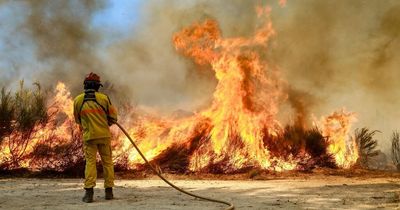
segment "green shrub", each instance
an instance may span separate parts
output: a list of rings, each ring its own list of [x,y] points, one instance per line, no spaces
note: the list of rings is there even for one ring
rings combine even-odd
[[[22,80],[20,83],[20,89],[16,93],[14,99],[15,112],[14,117],[16,124],[16,129],[21,132],[31,132],[31,131],[37,123],[45,123],[47,119],[47,114],[46,110],[47,110],[45,98],[44,94],[41,91],[41,87],[39,83],[34,83],[36,89],[32,91],[24,88],[24,83]]]

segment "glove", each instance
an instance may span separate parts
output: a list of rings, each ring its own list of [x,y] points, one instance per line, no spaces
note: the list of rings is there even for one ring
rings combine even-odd
[[[117,121],[118,120],[108,117],[108,125],[110,126],[116,123]]]

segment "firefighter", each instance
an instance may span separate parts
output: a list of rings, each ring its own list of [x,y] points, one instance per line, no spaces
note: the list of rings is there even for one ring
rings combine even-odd
[[[103,168],[105,193],[105,199],[109,200],[113,199],[114,175],[114,168],[112,160],[111,143],[111,135],[109,127],[115,122],[117,121],[117,113],[108,96],[98,91],[101,86],[100,77],[96,74],[91,72],[84,78],[84,93],[77,96],[74,100],[74,114],[75,120],[83,131],[83,148],[86,162],[85,169],[85,180],[84,184],[85,194],[81,201],[88,203],[93,202],[94,188],[96,184],[97,173],[96,168],[96,155],[99,151]]]

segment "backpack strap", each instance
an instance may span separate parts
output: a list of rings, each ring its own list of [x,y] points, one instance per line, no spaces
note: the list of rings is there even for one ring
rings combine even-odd
[[[107,116],[108,119],[109,114],[108,110],[96,100],[95,91],[90,89],[85,91],[84,99],[81,105],[78,114],[79,112],[79,114],[78,118],[80,122],[81,121],[81,117],[80,114],[82,110],[84,104],[88,101],[93,101],[99,105]],[[109,101],[108,97],[107,95],[107,98]]]

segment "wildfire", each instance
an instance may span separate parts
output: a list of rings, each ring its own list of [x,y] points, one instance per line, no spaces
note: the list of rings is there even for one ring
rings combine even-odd
[[[248,39],[240,38],[223,39],[216,22],[212,20],[208,20],[201,24],[196,24],[181,31],[174,35],[174,42],[177,50],[185,55],[191,57],[199,64],[209,64],[214,72],[218,82],[215,92],[212,107],[199,114],[203,119],[209,120],[210,126],[209,141],[205,143],[209,146],[202,146],[191,159],[191,169],[198,170],[212,163],[216,163],[228,159],[228,165],[235,169],[239,169],[247,165],[251,165],[263,168],[269,168],[271,164],[268,149],[262,144],[266,129],[269,134],[276,134],[279,129],[279,124],[275,119],[278,103],[284,96],[278,81],[272,76],[268,76],[264,73],[266,69],[266,64],[261,62],[259,54],[253,49],[258,46],[263,47],[274,33],[271,23],[267,20],[256,32],[254,37]]]
[[[76,156],[77,151],[69,153],[68,148],[71,149],[72,143],[74,141],[81,145],[80,138],[77,138],[80,132],[73,120],[72,107],[72,100],[68,91],[64,83],[58,83],[56,87],[54,96],[49,103],[49,107],[47,111],[49,118],[45,124],[39,123],[35,124],[32,129],[25,131],[19,131],[15,130],[1,142],[0,153],[0,163],[6,168],[11,169],[20,167],[27,168],[34,170],[50,169],[61,170],[66,161],[75,161],[80,158]],[[56,151],[62,148],[67,149],[64,151]],[[59,152],[57,155],[52,152]]]
[[[335,160],[337,165],[344,168],[348,168],[353,165],[357,161],[358,157],[358,152],[356,143],[349,137],[350,126],[355,119],[354,113],[347,113],[343,110],[332,113],[326,117],[322,117],[321,121],[319,126],[323,129],[323,135],[329,137],[329,143],[328,150],[330,154],[334,155]]]
[[[193,59],[199,65],[204,65],[214,72],[218,83],[216,87],[210,107],[192,116],[181,119],[160,119],[141,115],[133,124],[122,116],[121,120],[148,159],[154,161],[171,153],[185,157],[185,167],[191,171],[203,171],[214,167],[221,172],[231,172],[246,168],[257,168],[281,171],[296,169],[304,161],[313,157],[304,146],[295,152],[289,145],[286,153],[278,154],[281,146],[288,145],[287,140],[282,138],[284,129],[276,119],[279,105],[286,100],[287,94],[283,88],[284,82],[277,70],[269,67],[262,57],[262,52],[266,50],[269,41],[275,34],[269,16],[270,8],[256,8],[260,23],[253,37],[224,38],[221,34],[217,22],[213,20],[207,20],[202,23],[196,23],[174,34],[173,43],[178,52]],[[38,125],[26,143],[25,153],[30,155],[19,165],[37,169],[51,167],[59,171],[68,161],[78,161],[82,156],[80,149],[80,133],[73,121],[71,96],[64,83],[58,83],[49,111],[50,119],[46,125]],[[354,115],[342,111],[323,118],[316,124],[327,139],[327,153],[333,156],[337,166],[347,168],[353,165],[358,157],[356,146],[348,137]],[[117,140],[113,142],[115,161],[125,160],[128,168],[135,168],[143,162],[137,152],[133,151],[128,139],[113,128],[113,134]],[[38,158],[28,158],[34,153],[50,151],[56,152],[63,148],[74,154],[65,154],[70,160],[58,161],[55,165],[43,164],[46,157]],[[2,142],[1,153],[2,160],[9,160],[14,154],[7,145],[20,134],[16,133]],[[279,1],[283,6],[286,1]],[[267,145],[278,145],[271,148]],[[169,158],[178,158],[176,155]],[[76,146],[67,147],[72,144]]]

